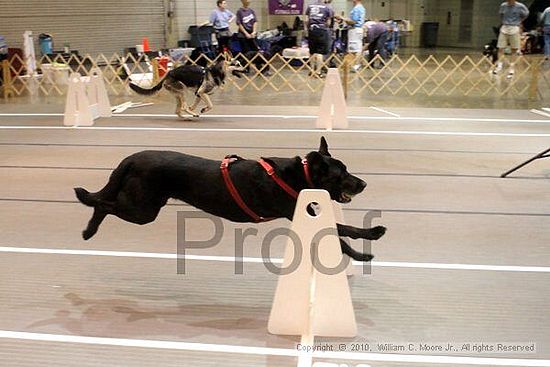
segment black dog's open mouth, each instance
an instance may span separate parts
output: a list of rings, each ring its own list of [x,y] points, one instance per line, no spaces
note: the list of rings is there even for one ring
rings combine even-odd
[[[354,194],[350,194],[343,192],[340,195],[340,196],[337,201],[337,202],[342,203],[347,203],[351,202],[354,196],[355,196]]]

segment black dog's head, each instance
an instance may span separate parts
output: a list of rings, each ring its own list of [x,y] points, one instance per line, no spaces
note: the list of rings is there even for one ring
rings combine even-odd
[[[363,180],[350,174],[347,170],[346,166],[339,160],[332,158],[328,150],[328,145],[324,137],[322,136],[319,151],[317,152],[312,152],[307,155],[308,164],[313,182],[317,188],[326,190],[330,193],[331,199],[341,203],[347,203],[351,202],[352,198],[363,191],[367,185]]]

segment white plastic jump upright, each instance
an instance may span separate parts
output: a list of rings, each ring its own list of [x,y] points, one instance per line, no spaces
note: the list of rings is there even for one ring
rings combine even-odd
[[[64,116],[64,126],[92,126],[95,119],[102,117],[112,117],[112,111],[102,74],[99,69],[93,69],[89,77],[82,77],[77,73],[72,73],[69,79],[69,85]]]
[[[336,129],[347,129],[349,125],[347,114],[347,106],[339,72],[337,68],[329,68],[328,71],[322,96],[318,119],[316,124],[317,128],[329,130]]]
[[[273,302],[268,325],[268,332],[278,335],[298,335],[302,337],[302,345],[313,345],[314,336],[331,337],[354,337],[358,332],[345,268],[336,274],[321,271],[314,265],[311,255],[311,250],[315,236],[324,230],[330,229],[332,234],[322,237],[316,245],[318,249],[317,258],[324,268],[335,269],[343,260],[340,243],[337,234],[335,215],[329,193],[323,190],[304,190],[299,194],[291,228],[298,236],[301,242],[302,258],[296,269],[288,274],[280,275]],[[294,260],[294,244],[290,239],[284,252],[283,269],[288,268]],[[321,211],[315,217],[308,214],[307,208],[310,203],[318,203]],[[303,356],[298,366],[311,366],[311,357]]]

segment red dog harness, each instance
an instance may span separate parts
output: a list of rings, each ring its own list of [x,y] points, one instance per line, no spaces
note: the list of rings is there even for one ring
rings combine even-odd
[[[258,215],[251,209],[247,206],[232,181],[229,172],[229,165],[240,158],[233,156],[228,156],[221,162],[221,170],[223,178],[227,188],[233,199],[242,210],[253,219],[254,222],[263,222],[277,219],[275,218],[265,218]],[[258,162],[265,170],[270,177],[290,196],[296,200],[298,197],[298,193],[276,174],[275,169],[268,163],[261,158]],[[306,159],[302,159],[302,164],[306,181],[310,188],[314,188],[314,185],[311,179],[308,163]]]

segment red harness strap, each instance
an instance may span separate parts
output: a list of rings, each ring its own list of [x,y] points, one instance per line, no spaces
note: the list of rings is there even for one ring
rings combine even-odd
[[[308,182],[309,187],[313,189],[315,186],[312,181],[309,169],[308,163],[306,158],[305,157],[302,161],[303,169],[304,169],[304,173],[306,180],[307,184]]]
[[[252,218],[254,222],[261,222],[267,220],[258,215],[251,209],[247,206],[234,185],[231,179],[229,172],[229,165],[237,159],[227,156],[222,162],[221,167],[222,175],[224,179],[226,186],[232,197],[242,210],[246,213]]]
[[[221,167],[222,175],[227,188],[232,197],[239,207],[256,222],[262,222],[272,220],[276,218],[264,218],[258,215],[246,205],[232,181],[229,172],[229,165],[238,159],[230,156],[227,156],[222,162]],[[262,159],[258,161],[267,173],[287,194],[295,199],[298,199],[298,193],[281,179],[275,172],[274,168],[268,163]],[[314,188],[309,171],[307,160],[303,158],[302,163],[305,177],[309,187]]]
[[[261,159],[257,162],[259,162],[261,166],[265,169],[268,175],[289,195],[295,199],[299,198],[298,197],[298,193],[291,187],[282,180],[275,172],[274,168],[268,163],[262,159]]]

